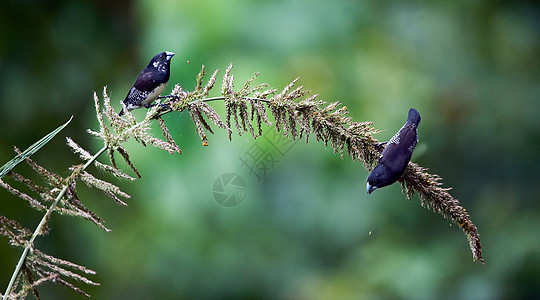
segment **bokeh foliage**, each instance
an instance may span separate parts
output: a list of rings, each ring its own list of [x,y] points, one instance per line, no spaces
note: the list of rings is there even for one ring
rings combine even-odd
[[[175,157],[149,148],[138,150],[131,157],[144,178],[125,187],[132,196],[126,209],[94,199],[103,195],[86,190],[79,197],[104,218],[112,232],[107,234],[77,219],[53,217],[51,235],[40,242],[46,251],[90,267],[99,273],[93,279],[103,285],[87,291],[96,298],[172,298],[195,296],[250,296],[310,298],[371,297],[421,298],[529,298],[540,293],[539,208],[540,181],[538,155],[540,148],[540,9],[534,2],[472,1],[399,3],[394,1],[141,1],[135,2],[7,1],[0,4],[0,99],[1,103],[0,162],[13,157],[12,144],[24,148],[72,115],[76,117],[65,131],[87,149],[100,146],[83,132],[94,124],[92,93],[107,85],[114,103],[122,99],[148,58],[163,49],[177,53],[172,63],[171,81],[192,91],[201,63],[211,70],[233,63],[240,83],[258,71],[262,80],[280,88],[300,75],[300,84],[320,94],[321,99],[340,100],[357,120],[373,121],[381,140],[387,140],[403,124],[405,111],[414,106],[422,115],[419,144],[412,160],[442,176],[474,219],[481,235],[487,267],[473,263],[460,230],[446,225],[439,216],[419,207],[418,200],[405,201],[397,184],[367,196],[364,189],[367,173],[362,166],[343,159],[319,143],[297,144],[258,182],[238,160],[255,142],[247,136],[228,141],[225,130],[208,137],[210,146],[203,147],[187,114],[165,116],[165,122],[184,154]],[[240,173],[248,182],[248,196],[240,206],[225,209],[212,200],[211,187],[217,176],[228,171]],[[35,158],[59,172],[74,162],[60,138],[37,153]],[[32,228],[39,216],[2,190],[0,212]],[[7,282],[18,255],[5,242],[0,244],[0,282]],[[69,291],[50,285],[41,290],[42,298],[80,297]]]

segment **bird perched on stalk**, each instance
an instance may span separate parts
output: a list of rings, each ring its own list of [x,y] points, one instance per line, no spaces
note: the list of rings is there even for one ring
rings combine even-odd
[[[418,141],[417,129],[421,119],[419,113],[416,109],[411,108],[408,113],[408,117],[406,122],[403,126],[388,142],[379,159],[378,165],[372,170],[367,179],[367,194],[372,193],[375,189],[387,186],[397,181],[403,174],[410,160],[415,147]]]
[[[165,51],[154,56],[146,67],[141,72],[138,76],[134,84],[123,101],[129,111],[139,108],[144,107],[148,108],[153,106],[152,102],[157,99],[164,90],[170,78],[170,60],[176,53]],[[124,110],[122,109],[119,114],[120,116],[124,114]]]

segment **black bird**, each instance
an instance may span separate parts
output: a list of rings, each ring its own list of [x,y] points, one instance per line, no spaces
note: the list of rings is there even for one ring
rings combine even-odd
[[[159,95],[163,92],[170,78],[170,60],[176,53],[165,51],[154,56],[146,67],[138,76],[133,86],[128,93],[124,101],[124,103],[129,111],[139,108],[144,107],[148,108],[152,106],[152,102],[157,99]],[[120,116],[124,114],[124,110],[122,109],[119,114]]]
[[[400,130],[390,139],[382,153],[377,166],[372,171],[368,177],[367,182],[367,190],[368,194],[372,193],[375,189],[390,185],[398,180],[404,172],[411,158],[413,152],[418,140],[417,128],[421,120],[420,115],[416,109],[411,108],[408,113],[408,117],[406,122]]]

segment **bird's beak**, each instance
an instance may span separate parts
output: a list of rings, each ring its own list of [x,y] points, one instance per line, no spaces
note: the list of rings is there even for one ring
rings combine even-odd
[[[369,182],[366,185],[367,193],[370,194],[376,189],[378,188],[374,186],[372,186],[370,185]]]
[[[165,52],[167,56],[167,60],[170,60],[175,54],[175,53],[167,51],[165,51]]]

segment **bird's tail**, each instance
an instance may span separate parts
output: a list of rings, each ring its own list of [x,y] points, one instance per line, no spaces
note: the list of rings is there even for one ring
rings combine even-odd
[[[421,118],[419,113],[416,109],[412,108],[409,111],[407,121],[409,123],[415,124],[418,128]]]

